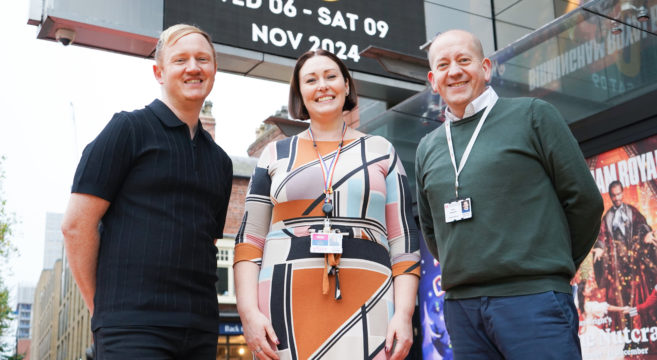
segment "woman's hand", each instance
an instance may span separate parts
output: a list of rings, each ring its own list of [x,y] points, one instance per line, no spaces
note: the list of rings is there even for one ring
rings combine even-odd
[[[393,280],[395,311],[388,325],[386,336],[385,350],[391,360],[403,360],[408,354],[413,341],[412,318],[415,308],[415,302],[419,279],[417,276],[410,274],[402,274],[395,277]]]
[[[402,360],[408,355],[411,346],[413,342],[412,321],[411,317],[401,314],[396,312],[393,316],[388,325],[386,337],[386,352],[390,354],[390,360]]]
[[[244,336],[249,348],[258,359],[266,360],[271,359],[280,359],[276,353],[276,346],[279,342],[269,319],[260,311],[257,300],[258,298],[258,291],[257,287],[259,270],[259,266],[249,261],[242,261],[234,264],[234,270],[235,286],[237,302],[237,309],[242,322]]]
[[[269,319],[261,312],[257,309],[253,309],[240,315],[243,327],[243,331],[248,347],[258,359],[280,359],[276,353],[276,346],[279,342]]]

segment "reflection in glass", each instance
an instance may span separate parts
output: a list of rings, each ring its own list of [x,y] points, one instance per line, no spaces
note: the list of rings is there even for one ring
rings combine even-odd
[[[654,65],[657,60],[656,22],[639,22],[636,11],[620,13],[622,1],[593,1],[588,5],[571,12],[556,21],[538,30],[529,37],[521,39],[493,55],[494,75],[492,83],[498,93],[503,96],[531,96],[545,99],[558,107],[570,124],[638,96],[654,90],[657,78]],[[657,13],[657,0],[646,1],[646,8]],[[622,30],[619,34],[612,30],[619,25]],[[618,18],[617,23],[613,23],[609,18]]]
[[[610,0],[578,1],[584,6],[573,9],[571,4],[573,0],[563,6],[555,6],[555,12],[564,15],[535,31],[531,35],[520,38],[492,55],[493,71],[491,84],[499,95],[505,97],[531,96],[543,99],[555,105],[570,124],[589,118],[606,110],[657,90],[657,4],[657,0],[647,0],[628,6],[628,1]],[[428,88],[394,107],[362,127],[363,132],[384,136],[393,143],[402,160],[415,195],[414,158],[416,145],[424,135],[441,125],[444,120],[441,113],[444,107],[442,99]],[[427,6],[427,11],[433,11],[431,6]]]

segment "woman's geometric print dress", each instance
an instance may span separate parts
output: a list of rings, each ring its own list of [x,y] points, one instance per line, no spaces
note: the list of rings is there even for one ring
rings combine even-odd
[[[323,283],[326,272],[325,255],[310,252],[310,232],[323,230],[325,216],[321,209],[324,202],[324,181],[317,153],[311,141],[296,136],[269,144],[263,152],[251,179],[245,205],[245,214],[236,239],[235,262],[251,261],[260,265],[258,292],[259,309],[269,317],[280,342],[278,353],[281,359],[385,359],[384,347],[387,325],[394,312],[392,277],[408,273],[419,276],[419,250],[418,235],[411,208],[411,196],[405,171],[392,145],[381,136],[367,136],[346,141],[339,156],[333,177],[331,228],[343,233],[343,252],[338,264],[339,276],[328,275],[328,293],[323,293]],[[317,146],[327,165],[331,163],[338,147],[339,141],[318,141]],[[341,299],[336,299],[336,282],[340,288]]]

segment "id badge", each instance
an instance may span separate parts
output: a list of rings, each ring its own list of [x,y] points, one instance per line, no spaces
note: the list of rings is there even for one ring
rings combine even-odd
[[[462,198],[464,199],[460,199],[461,217],[463,220],[472,218],[473,214],[472,209],[472,203],[470,198]]]
[[[343,234],[339,233],[331,233],[320,232],[316,233],[311,233],[311,242],[310,253],[342,253],[342,244]]]
[[[445,218],[446,223],[469,219],[473,217],[472,203],[470,198],[459,198],[444,204]]]

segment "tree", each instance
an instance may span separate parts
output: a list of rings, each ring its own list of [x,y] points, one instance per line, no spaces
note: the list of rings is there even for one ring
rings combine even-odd
[[[4,282],[0,277],[0,336],[5,336],[8,329],[9,329],[11,321],[13,320],[13,312],[11,307],[9,304],[9,293],[8,289],[4,286]],[[4,341],[0,341],[0,353],[4,353],[8,350],[8,346]]]
[[[4,179],[4,172],[1,167],[6,157],[0,156],[0,260],[1,268],[5,268],[10,256],[16,249],[11,241],[12,226],[15,222],[13,214],[6,211],[6,201],[3,195],[2,183]],[[4,274],[0,273],[0,338],[4,337],[10,326],[13,319],[13,312],[9,302],[9,291],[5,285],[4,278]],[[0,353],[4,353],[8,350],[8,345],[0,340]]]
[[[7,360],[23,360],[25,357],[25,355],[21,354],[15,354],[5,358]]]
[[[14,223],[14,219],[13,214],[8,213],[5,208],[6,204],[6,201],[3,196],[2,184],[5,177],[2,168],[2,164],[5,160],[5,156],[0,156],[0,258],[2,261],[6,261],[10,255],[15,249],[10,240],[11,233],[11,227]]]

